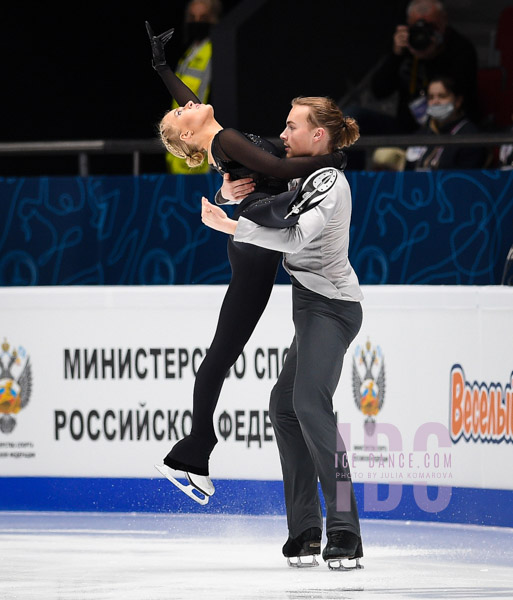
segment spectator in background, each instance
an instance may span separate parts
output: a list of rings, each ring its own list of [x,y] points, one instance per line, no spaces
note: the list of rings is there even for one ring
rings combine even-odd
[[[427,91],[427,122],[421,132],[436,135],[461,135],[477,133],[479,128],[466,116],[464,97],[453,79],[448,77],[437,77],[430,81]],[[406,153],[406,169],[462,169],[485,168],[489,153],[481,146],[451,146],[409,147]]]
[[[406,162],[405,151],[404,149],[397,147],[382,147],[376,149],[373,154],[370,166],[370,169],[376,171],[392,171],[390,172],[404,171]]]
[[[187,48],[177,65],[176,74],[199,99],[203,103],[208,103],[210,95],[212,72],[212,44],[210,37],[211,28],[218,22],[222,12],[222,5],[221,0],[190,0],[185,11],[185,33]],[[207,162],[193,170],[182,160],[167,152],[166,159],[168,171],[174,174],[199,174],[209,172],[209,166]],[[171,109],[177,108],[178,104],[174,101]]]
[[[393,36],[392,52],[382,59],[371,80],[371,89],[377,100],[387,99],[397,92],[397,104],[395,117],[361,107],[346,107],[344,113],[357,119],[362,134],[396,134],[414,132],[427,122],[426,111],[427,105],[426,92],[428,83],[434,76],[445,75],[453,78],[462,90],[467,104],[467,113],[472,120],[478,122],[477,81],[477,53],[472,43],[449,25],[446,10],[440,0],[412,0],[407,7],[407,24],[398,25]]]
[[[513,168],[513,144],[502,144],[499,148],[499,157],[498,155],[499,163],[499,168]],[[513,133],[513,127],[508,129],[508,132]],[[511,116],[513,122],[513,113]]]

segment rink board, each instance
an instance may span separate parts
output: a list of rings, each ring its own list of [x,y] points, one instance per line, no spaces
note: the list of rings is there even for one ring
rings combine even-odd
[[[18,478],[1,478],[0,511],[47,511],[173,513],[230,514],[255,515],[285,515],[285,509],[281,481],[229,480],[215,480],[216,492],[207,505],[202,506],[192,501],[166,481],[153,479],[83,478]],[[513,527],[513,516],[511,510],[513,503],[513,492],[509,490],[498,490],[455,487],[451,489],[451,500],[447,507],[439,512],[429,512],[420,507],[415,496],[416,491],[424,491],[418,486],[400,486],[379,485],[378,495],[385,503],[387,497],[397,491],[400,495],[400,502],[395,508],[374,506],[369,511],[365,506],[365,494],[369,492],[368,484],[354,485],[360,518],[433,522],[447,522],[494,526]],[[430,487],[428,493],[434,500],[438,493],[437,487]]]
[[[163,481],[153,467],[190,428],[194,376],[211,340],[226,286],[12,288],[0,290],[1,323],[0,432],[0,510],[195,511],[198,507]],[[511,463],[513,436],[513,289],[504,287],[442,286],[365,286],[363,327],[348,351],[334,402],[340,430],[346,446],[362,516],[483,523],[512,526],[513,478]],[[227,378],[214,419],[219,442],[211,458],[211,471],[219,489],[207,508],[215,512],[283,513],[280,465],[268,413],[268,399],[292,337],[290,286],[276,286],[266,311],[248,345]]]

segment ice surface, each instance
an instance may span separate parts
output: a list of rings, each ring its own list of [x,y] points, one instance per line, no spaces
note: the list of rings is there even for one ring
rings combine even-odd
[[[317,568],[291,569],[281,554],[281,548],[287,536],[285,517],[279,516],[194,515],[184,514],[52,513],[0,512],[0,600],[58,599],[63,600],[205,600],[380,599],[482,599],[513,598],[513,529],[411,522],[363,520],[362,525],[364,547],[363,570],[352,572],[331,572],[322,560]]]

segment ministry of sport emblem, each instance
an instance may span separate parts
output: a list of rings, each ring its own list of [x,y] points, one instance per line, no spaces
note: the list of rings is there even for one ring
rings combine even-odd
[[[17,415],[29,403],[32,386],[32,373],[30,361],[30,357],[23,348],[12,348],[5,338],[0,350],[0,432],[6,434],[11,433],[16,425],[16,420],[13,415]]]
[[[352,379],[354,400],[358,408],[366,417],[364,425],[365,430],[369,435],[373,434],[375,427],[375,418],[381,409],[384,401],[385,391],[385,369],[384,356],[380,346],[373,347],[369,339],[364,346],[357,345],[354,352],[353,359]]]

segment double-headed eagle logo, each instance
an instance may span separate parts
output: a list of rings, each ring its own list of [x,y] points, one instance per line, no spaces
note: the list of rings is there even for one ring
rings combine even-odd
[[[18,414],[29,403],[32,386],[32,375],[30,359],[23,348],[12,349],[9,343],[4,339],[0,353],[0,433],[11,433],[16,425],[16,421],[13,415]],[[18,378],[14,375],[19,372]]]
[[[375,418],[381,409],[384,401],[385,391],[385,373],[384,356],[379,346],[373,347],[368,339],[364,346],[357,345],[353,357],[353,367],[352,371],[353,389],[354,400],[359,410],[366,416],[365,427],[371,435],[375,426]]]

